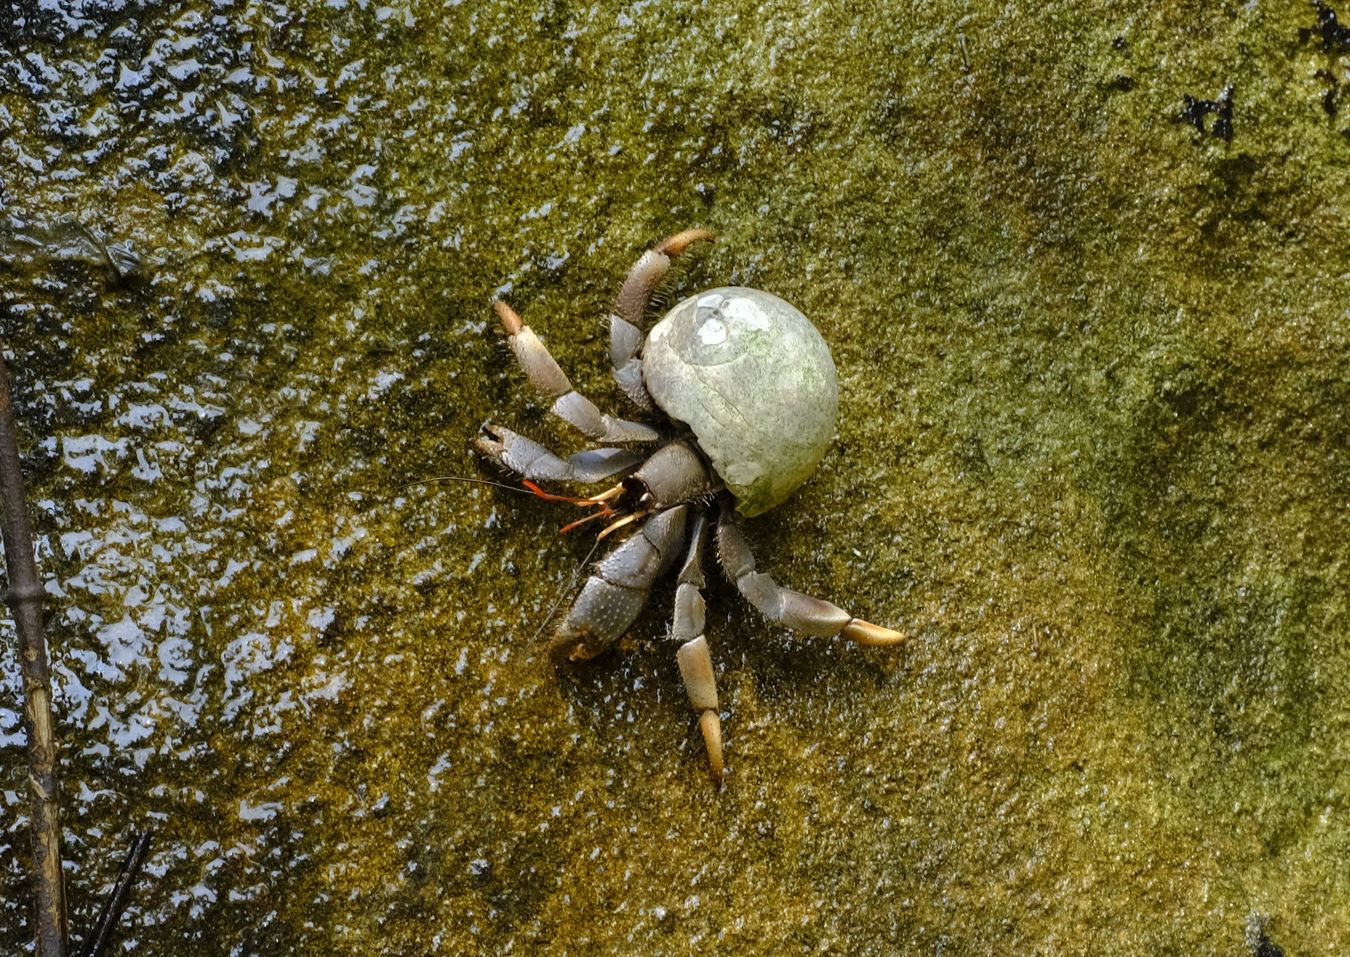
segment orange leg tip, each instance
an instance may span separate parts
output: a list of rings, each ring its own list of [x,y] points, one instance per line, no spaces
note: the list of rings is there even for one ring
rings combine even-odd
[[[622,486],[618,486],[596,496],[582,497],[565,495],[548,491],[530,479],[521,479],[522,485],[538,497],[546,501],[555,502],[560,502],[588,507],[601,506],[617,497],[622,491]]]
[[[546,501],[555,502],[562,502],[576,504],[583,504],[585,500],[574,497],[551,492],[545,489],[530,479],[521,479],[522,485],[536,496]]]
[[[840,632],[842,636],[865,646],[892,646],[901,644],[908,639],[907,635],[863,620],[854,618],[848,622]]]
[[[709,229],[695,228],[682,231],[664,240],[657,248],[661,252],[672,257],[679,255],[695,242],[712,240],[715,236]]]
[[[501,300],[494,300],[492,305],[494,310],[507,334],[513,336],[519,333],[524,326],[523,321],[511,307]]]

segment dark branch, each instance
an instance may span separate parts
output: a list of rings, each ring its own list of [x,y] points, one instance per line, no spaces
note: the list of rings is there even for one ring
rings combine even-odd
[[[61,857],[57,757],[52,718],[50,675],[41,612],[44,593],[37,572],[25,498],[17,440],[17,429],[12,410],[8,372],[0,350],[0,506],[3,510],[3,539],[9,587],[7,599],[15,621],[24,696],[24,713],[28,739],[33,875],[36,908],[35,921],[36,952],[39,957],[65,957],[67,929]]]
[[[151,839],[150,831],[133,835],[128,851],[112,889],[105,901],[93,931],[86,940],[79,957],[100,957],[105,951],[126,906],[129,893],[143,864]]]

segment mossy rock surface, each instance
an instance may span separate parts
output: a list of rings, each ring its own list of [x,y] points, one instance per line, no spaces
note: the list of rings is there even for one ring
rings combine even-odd
[[[1350,45],[1329,9],[1297,4],[504,3],[91,5],[17,1],[0,35],[0,332],[15,385],[56,677],[72,926],[89,928],[133,826],[155,826],[155,843],[120,939],[139,954],[801,953],[1332,954],[1350,952],[1350,697],[1350,280],[1344,230],[1350,183]],[[545,633],[592,542],[556,533],[576,512],[519,493],[444,479],[484,477],[467,446],[488,417],[564,450],[577,442],[529,393],[491,321],[494,295],[512,302],[587,395],[627,416],[610,376],[605,318],[624,272],[645,247],[693,225],[718,235],[673,278],[668,301],[716,285],[769,288],[807,314],[829,342],[839,374],[838,435],[815,477],[787,503],[745,526],[761,566],[783,582],[913,635],[898,651],[801,639],[763,624],[720,579],[706,590],[730,768],[714,793],[666,633],[671,589],[661,588],[618,651],[584,668],[552,668]],[[12,634],[0,631],[0,952],[28,946],[26,784]]]

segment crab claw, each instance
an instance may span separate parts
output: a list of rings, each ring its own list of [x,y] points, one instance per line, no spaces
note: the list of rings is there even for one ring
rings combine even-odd
[[[494,425],[490,421],[484,423],[473,443],[474,449],[481,457],[506,471],[520,476],[527,480],[596,482],[633,468],[641,462],[641,456],[628,449],[600,448],[583,451],[564,459],[538,443],[506,428]],[[539,490],[535,493],[547,499],[550,495]],[[559,497],[566,501],[582,501],[574,498]]]

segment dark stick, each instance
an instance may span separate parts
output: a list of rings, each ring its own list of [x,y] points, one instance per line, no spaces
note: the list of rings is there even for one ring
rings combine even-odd
[[[131,843],[114,885],[101,910],[94,930],[86,941],[80,953],[80,957],[101,957],[106,948],[126,906],[128,895],[143,864],[151,839],[150,831],[133,835]]]
[[[65,957],[67,925],[60,842],[59,799],[47,650],[42,627],[41,609],[44,592],[36,568],[17,444],[17,429],[12,411],[8,372],[0,350],[0,505],[3,509],[3,540],[9,586],[7,599],[15,621],[24,695],[24,710],[28,739],[33,875],[36,907],[35,936],[37,957]]]

